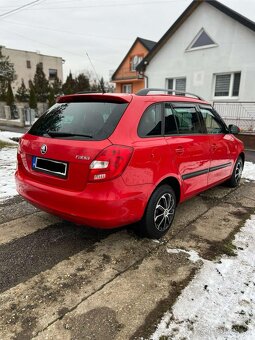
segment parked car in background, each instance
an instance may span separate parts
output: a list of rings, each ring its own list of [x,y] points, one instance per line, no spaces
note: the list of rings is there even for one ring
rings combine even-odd
[[[173,221],[177,205],[187,199],[211,187],[227,181],[230,186],[237,186],[240,180],[245,157],[243,143],[233,135],[239,131],[236,126],[227,126],[211,105],[199,97],[185,93],[179,94],[170,90],[145,89],[136,94],[79,94],[64,96],[42,116],[20,140],[17,157],[18,163],[16,174],[17,191],[27,200],[41,209],[73,222],[99,228],[113,228],[137,222],[144,235],[151,238],[160,238],[168,231]]]

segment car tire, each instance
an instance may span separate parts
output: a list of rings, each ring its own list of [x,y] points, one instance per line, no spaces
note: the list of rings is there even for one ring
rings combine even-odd
[[[139,229],[143,236],[154,239],[158,239],[164,236],[170,228],[174,218],[176,207],[176,196],[174,191],[171,186],[167,185],[162,185],[155,190],[151,196],[146,208],[142,221],[140,222]]]
[[[227,184],[228,186],[233,188],[238,186],[240,182],[242,174],[243,166],[243,159],[239,156],[237,160],[233,169],[233,171],[231,177],[227,182]]]

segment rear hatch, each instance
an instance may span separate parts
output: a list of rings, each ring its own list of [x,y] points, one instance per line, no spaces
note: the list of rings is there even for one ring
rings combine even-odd
[[[19,169],[24,171],[26,175],[32,180],[52,186],[74,191],[80,191],[84,189],[88,180],[89,172],[89,167],[94,158],[105,148],[112,143],[107,139],[113,132],[122,116],[128,104],[129,100],[125,98],[105,95],[74,95],[61,97],[58,103],[52,107],[41,117],[37,121],[23,138],[20,143],[19,152]]]

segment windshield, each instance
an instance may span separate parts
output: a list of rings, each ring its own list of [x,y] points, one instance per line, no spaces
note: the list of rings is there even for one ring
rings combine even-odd
[[[68,103],[60,103],[53,106],[40,117],[31,128],[28,133],[34,135],[52,138],[71,139],[81,140],[85,139],[96,140],[101,140],[109,137],[116,127],[128,104],[126,103],[98,102],[72,102]]]

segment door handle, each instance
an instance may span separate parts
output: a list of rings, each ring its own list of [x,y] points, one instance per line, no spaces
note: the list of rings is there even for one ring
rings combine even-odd
[[[178,146],[175,150],[177,154],[182,155],[184,152],[184,148],[182,146]]]
[[[214,151],[217,149],[217,144],[213,143],[211,146],[211,150]]]

